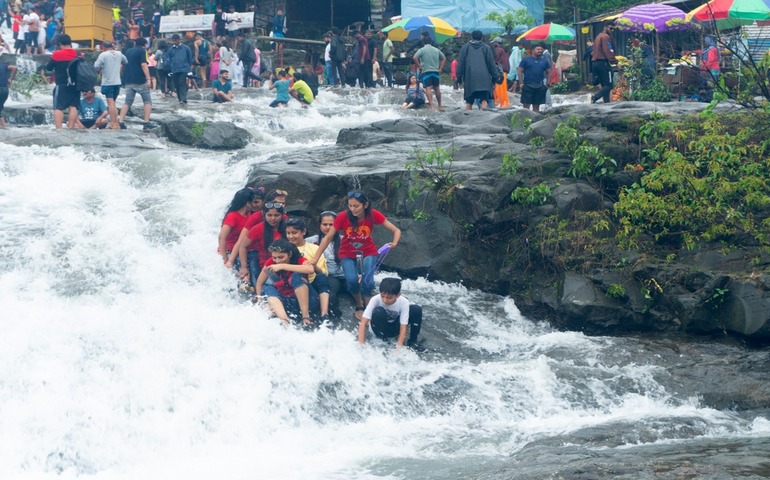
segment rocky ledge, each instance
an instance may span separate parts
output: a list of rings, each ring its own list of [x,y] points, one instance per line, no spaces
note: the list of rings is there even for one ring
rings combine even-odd
[[[313,218],[322,210],[340,208],[346,191],[358,187],[370,193],[373,204],[403,230],[401,245],[387,258],[386,267],[407,276],[425,276],[514,297],[524,314],[548,320],[557,327],[594,334],[654,331],[700,334],[735,334],[765,343],[770,341],[770,278],[767,274],[768,256],[758,248],[738,247],[726,252],[719,246],[692,251],[677,251],[674,260],[662,253],[629,251],[620,253],[612,262],[580,264],[581,251],[561,253],[572,261],[562,264],[542,260],[549,257],[528,236],[555,218],[571,225],[583,218],[590,223],[591,213],[611,209],[613,203],[588,182],[567,175],[572,159],[552,148],[552,136],[557,125],[573,116],[578,117],[580,134],[623,165],[639,157],[639,149],[633,125],[655,113],[678,118],[700,111],[705,105],[689,103],[656,104],[627,102],[608,105],[575,105],[556,108],[544,116],[517,109],[501,112],[455,111],[440,115],[421,114],[341,131],[335,146],[305,154],[297,152],[288,168],[284,162],[267,162],[253,167],[249,185],[280,185],[293,193],[288,208],[293,214]],[[512,205],[511,194],[517,186],[528,186],[543,182],[552,186],[547,204],[526,209]],[[443,186],[430,182],[442,182],[415,159],[439,148],[452,152],[451,166],[445,163],[453,179]],[[641,172],[622,170],[610,177],[610,188],[617,189],[638,180]],[[516,155],[522,162],[513,176],[504,175],[500,170],[506,155]],[[566,237],[579,232],[553,229],[553,235]],[[376,231],[375,236],[380,243],[389,240]],[[721,111],[738,108],[722,104]],[[565,239],[553,238],[555,246]],[[612,290],[622,285],[622,294]]]

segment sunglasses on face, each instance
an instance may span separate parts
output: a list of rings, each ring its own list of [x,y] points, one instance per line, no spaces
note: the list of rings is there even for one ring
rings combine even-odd
[[[279,202],[268,202],[264,204],[264,208],[267,209],[276,209],[280,210],[283,208],[283,204]]]

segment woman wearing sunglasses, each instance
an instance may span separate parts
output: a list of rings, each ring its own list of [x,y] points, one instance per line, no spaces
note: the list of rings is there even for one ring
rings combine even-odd
[[[285,239],[285,231],[284,208],[283,204],[274,201],[272,202],[266,202],[263,207],[264,221],[249,229],[245,238],[239,242],[239,253],[241,265],[239,273],[240,277],[245,280],[248,279],[252,285],[256,286],[256,278],[259,273],[259,269],[263,266],[270,256],[268,250],[274,241],[281,239]],[[258,268],[254,268],[248,261],[248,248],[253,245],[258,257]]]
[[[340,263],[344,272],[347,288],[356,301],[356,317],[360,320],[366,304],[371,297],[374,289],[374,282],[373,277],[366,274],[375,268],[378,256],[378,250],[371,235],[375,225],[381,225],[393,233],[393,239],[389,246],[394,249],[400,240],[401,231],[387,219],[381,212],[372,208],[367,195],[360,191],[352,191],[347,194],[346,210],[338,214],[332,227],[320,243],[318,251],[311,262],[314,266],[339,231],[342,235],[340,243],[339,253]],[[357,253],[362,256],[362,270],[359,277],[357,266]]]
[[[276,202],[285,206],[287,193],[282,190],[274,190],[266,195],[264,187],[259,187],[255,189],[256,197],[253,206],[252,213],[247,219],[240,233],[238,240],[234,249],[234,255],[231,255],[231,266],[235,261],[234,257],[238,257],[241,243],[247,240],[247,234],[249,230],[264,221],[263,207],[265,203]],[[248,266],[250,270],[255,276],[260,269],[259,256],[255,246],[253,243],[247,250]],[[284,213],[284,219],[289,218]],[[255,286],[252,280],[251,286]]]
[[[273,242],[268,248],[270,255],[259,275],[256,282],[256,294],[258,299],[264,294],[267,298],[267,302],[274,314],[285,323],[289,323],[289,316],[300,313],[304,327],[312,324],[310,317],[310,310],[318,311],[318,295],[308,281],[307,276],[314,272],[314,267],[300,254],[299,250],[286,239],[280,239]],[[265,284],[268,278],[272,279],[272,284]]]

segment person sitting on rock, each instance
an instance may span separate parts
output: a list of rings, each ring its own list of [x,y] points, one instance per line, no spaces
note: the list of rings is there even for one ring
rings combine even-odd
[[[426,100],[426,93],[415,75],[411,75],[408,80],[406,90],[408,95],[400,107],[403,109],[408,109],[412,108],[416,109],[425,104]]]
[[[219,73],[219,78],[212,83],[213,95],[213,102],[218,103],[225,103],[233,101],[232,84],[229,78],[229,73],[226,69]]]
[[[328,271],[325,257],[321,256],[315,265],[314,272],[308,275],[308,281],[316,291],[319,297],[321,322],[329,321],[330,287],[328,277]],[[289,242],[296,246],[302,256],[308,260],[312,260],[318,250],[318,246],[305,240],[307,229],[303,220],[297,217],[290,217],[286,222],[286,237]]]
[[[107,127],[108,123],[108,109],[103,99],[95,96],[95,91],[92,87],[91,89],[83,92],[83,98],[80,100],[79,113],[77,128],[94,129],[102,129]]]
[[[318,311],[318,295],[308,281],[307,276],[314,272],[314,266],[300,254],[299,250],[286,239],[280,239],[273,242],[268,248],[270,255],[257,279],[256,286],[256,297],[260,302],[264,293],[267,302],[274,314],[285,323],[289,323],[290,315],[300,314],[304,326],[311,326],[310,311]],[[266,284],[268,278],[272,279],[272,284]]]

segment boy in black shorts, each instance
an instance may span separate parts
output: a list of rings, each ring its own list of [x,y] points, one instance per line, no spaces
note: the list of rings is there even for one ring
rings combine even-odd
[[[380,284],[380,294],[372,297],[364,312],[359,324],[358,335],[358,340],[361,344],[365,343],[367,328],[379,339],[397,338],[397,348],[405,344],[415,349],[421,349],[417,341],[421,329],[422,315],[421,305],[411,304],[407,298],[401,295],[401,280],[397,278],[384,278]],[[410,327],[409,338],[407,342],[407,327]]]

